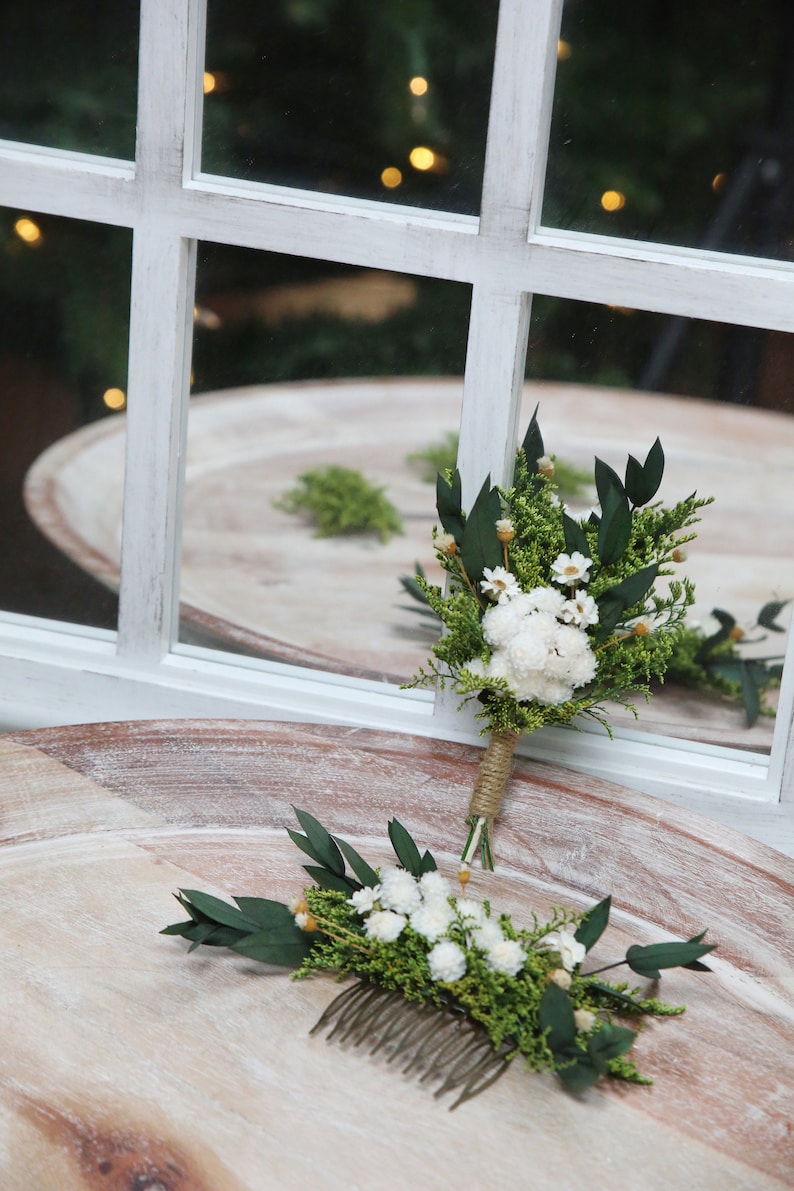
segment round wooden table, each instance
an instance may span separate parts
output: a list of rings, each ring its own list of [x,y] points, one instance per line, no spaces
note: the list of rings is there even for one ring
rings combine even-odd
[[[170,894],[179,887],[286,899],[302,887],[301,856],[283,830],[294,823],[290,803],[310,811],[377,865],[390,857],[385,824],[395,813],[450,873],[462,840],[462,816],[480,753],[475,747],[349,728],[224,721],[176,721],[89,725],[12,734],[0,738],[0,990],[0,1186],[6,1191],[206,1191],[492,1187],[618,1191],[635,1184],[649,1191],[773,1189],[794,1186],[794,862],[697,815],[596,779],[521,760],[496,834],[497,874],[475,874],[469,891],[522,918],[557,903],[583,908],[612,892],[613,919],[592,957],[602,963],[622,956],[626,945],[689,937],[705,926],[718,946],[710,973],[666,972],[658,995],[688,1005],[683,1018],[649,1021],[634,1047],[639,1066],[656,1081],[652,1089],[612,1083],[573,1098],[554,1080],[514,1065],[494,1087],[456,1111],[377,1061],[308,1034],[337,989],[329,977],[292,982],[287,975],[213,949],[188,955],[185,941],[157,933],[183,915]]]

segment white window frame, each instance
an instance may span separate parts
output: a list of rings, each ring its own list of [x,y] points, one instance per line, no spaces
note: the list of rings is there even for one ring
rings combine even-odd
[[[458,714],[450,700],[355,679],[177,645],[180,527],[189,382],[196,241],[204,240],[466,283],[473,289],[458,458],[468,502],[486,473],[506,479],[514,450],[532,293],[789,332],[794,331],[794,268],[793,264],[550,230],[540,220],[562,0],[501,0],[480,217],[447,214],[204,175],[199,168],[205,28],[205,0],[142,0],[136,163],[0,141],[0,205],[130,228],[133,234],[126,463],[119,621],[117,634],[10,614],[0,615],[0,723],[9,727],[134,718],[227,716],[333,722],[465,740],[478,739],[474,721]],[[793,839],[788,756],[794,692],[794,650],[789,649],[771,757],[624,731],[614,743],[599,734],[545,730],[524,744],[532,755],[589,770],[707,811],[774,843]]]

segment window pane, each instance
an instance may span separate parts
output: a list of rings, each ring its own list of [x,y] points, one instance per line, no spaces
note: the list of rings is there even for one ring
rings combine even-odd
[[[695,581],[697,600],[687,622],[701,634],[677,654],[676,669],[648,706],[638,702],[639,727],[708,742],[769,751],[778,686],[773,680],[759,701],[768,710],[749,728],[745,707],[753,702],[740,684],[771,681],[785,651],[786,632],[756,626],[763,606],[794,597],[794,534],[790,514],[794,485],[794,423],[791,394],[794,383],[794,336],[609,307],[539,297],[534,299],[528,360],[525,421],[538,401],[545,444],[563,463],[584,473],[563,496],[575,512],[595,504],[598,498],[591,483],[594,454],[608,462],[622,477],[629,452],[642,461],[658,434],[666,454],[666,467],[660,497],[670,504],[694,491],[714,497],[678,570]],[[734,638],[702,654],[700,665],[692,664],[706,637],[721,629],[714,608],[736,620]],[[788,626],[790,607],[786,606],[772,619],[784,630]],[[634,720],[617,715],[615,720],[633,728]]]
[[[209,0],[202,169],[206,172],[326,192],[474,214],[479,206],[498,5],[495,0],[461,4],[455,0],[381,0],[286,0],[264,5],[256,0]]]
[[[50,0],[29,9],[7,0],[0,0],[0,137],[58,148],[132,159],[135,154],[135,139],[139,0]]]
[[[0,538],[0,609],[110,628],[116,625],[116,596],[110,588],[118,571],[117,517],[120,513],[123,466],[123,419],[112,410],[123,405],[126,380],[131,238],[129,231],[43,215],[4,210],[0,214],[0,232],[4,250],[0,256],[0,380],[3,406],[2,531]],[[109,430],[116,443],[109,452],[102,446]]]
[[[777,258],[790,259],[794,228],[790,215],[794,190],[791,151],[794,81],[790,63],[794,32],[794,11],[787,0],[725,0],[717,19],[711,6],[655,0],[639,5],[619,6],[600,0],[569,0],[564,9],[543,220],[548,226]]]
[[[397,681],[409,676],[426,655],[437,628],[401,588],[400,576],[413,575],[416,561],[435,575],[431,533],[435,518],[435,465],[454,460],[454,437],[458,427],[470,296],[468,287],[203,244],[199,247],[194,364],[195,395],[190,406],[183,538],[181,639],[339,672]],[[374,524],[364,532],[336,532],[363,519]],[[396,512],[397,525],[379,505],[383,497]],[[357,492],[362,479],[383,495]]]

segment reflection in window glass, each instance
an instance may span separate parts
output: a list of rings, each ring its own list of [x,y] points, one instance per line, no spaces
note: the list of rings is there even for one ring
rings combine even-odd
[[[0,486],[3,532],[0,538],[0,608],[4,610],[115,629],[117,599],[110,589],[118,572],[118,527],[123,469],[123,406],[126,380],[131,237],[127,230],[5,209],[0,212],[0,306],[0,380],[3,415]],[[101,445],[111,427],[117,443],[109,452]]]
[[[207,172],[313,190],[475,214],[479,206],[498,5],[496,0],[461,3],[457,0],[381,0],[281,0],[267,5],[251,0],[209,0],[202,169]]]
[[[400,577],[413,575],[417,562],[435,574],[432,540],[436,468],[454,464],[468,321],[469,288],[454,284],[200,244],[195,314],[194,389],[189,415],[184,511],[180,639],[342,673],[398,681],[409,676],[425,656],[438,628],[401,586]]]
[[[794,77],[790,68],[794,29],[794,11],[786,0],[728,0],[716,13],[710,6],[655,0],[640,5],[618,6],[599,0],[567,0],[563,15],[543,223],[555,227],[782,259],[790,258],[794,231],[791,215],[794,186],[791,151],[794,114]]]
[[[679,569],[696,582],[697,602],[689,617],[695,633],[682,645],[664,688],[639,713],[639,726],[669,734],[762,751],[770,750],[779,671],[790,613],[788,604],[774,612],[774,626],[757,625],[762,608],[794,598],[794,534],[790,514],[794,468],[794,336],[548,298],[535,298],[530,332],[524,422],[539,400],[546,446],[557,453],[563,498],[575,512],[594,506],[597,498],[591,479],[594,453],[623,474],[629,452],[642,461],[658,434],[665,451],[667,467],[660,495],[668,504],[693,492],[714,497]],[[757,703],[766,708],[753,722],[755,698],[751,688],[762,686]],[[723,628],[725,639],[704,649],[705,639]],[[714,608],[731,619],[714,618]]]
[[[131,159],[135,156],[135,134],[139,0],[116,0],[111,4],[97,0],[52,0],[29,9],[7,0],[0,0],[0,138],[41,144],[51,147]]]

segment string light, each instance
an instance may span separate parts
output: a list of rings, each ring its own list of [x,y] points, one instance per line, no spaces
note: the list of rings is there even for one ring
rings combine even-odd
[[[409,158],[410,163],[416,170],[425,171],[432,169],[436,160],[436,156],[432,150],[424,146],[417,146],[410,151]]]
[[[112,410],[122,410],[126,408],[126,396],[123,390],[113,387],[105,391],[102,398],[105,405]]]
[[[569,42],[559,38],[557,45],[557,58],[561,61],[569,59],[572,54],[572,47]]]
[[[726,172],[719,172],[713,177],[711,184],[712,190],[715,192],[719,192],[723,188],[727,178]]]
[[[203,74],[203,90],[205,95],[210,93],[216,89],[217,82],[214,74],[206,71]]]
[[[31,219],[27,217],[21,217],[14,223],[14,230],[17,236],[25,243],[31,246],[38,245],[43,239],[43,235],[39,226]]]
[[[608,190],[602,194],[600,201],[602,208],[606,211],[612,212],[622,209],[625,205],[626,200],[624,194],[615,190]]]
[[[426,94],[428,90],[428,83],[427,79],[421,76],[414,76],[409,83],[409,88],[412,94],[416,96],[421,96]]]
[[[384,187],[391,189],[398,187],[402,181],[402,173],[397,167],[387,167],[382,172],[380,176],[381,181]]]

